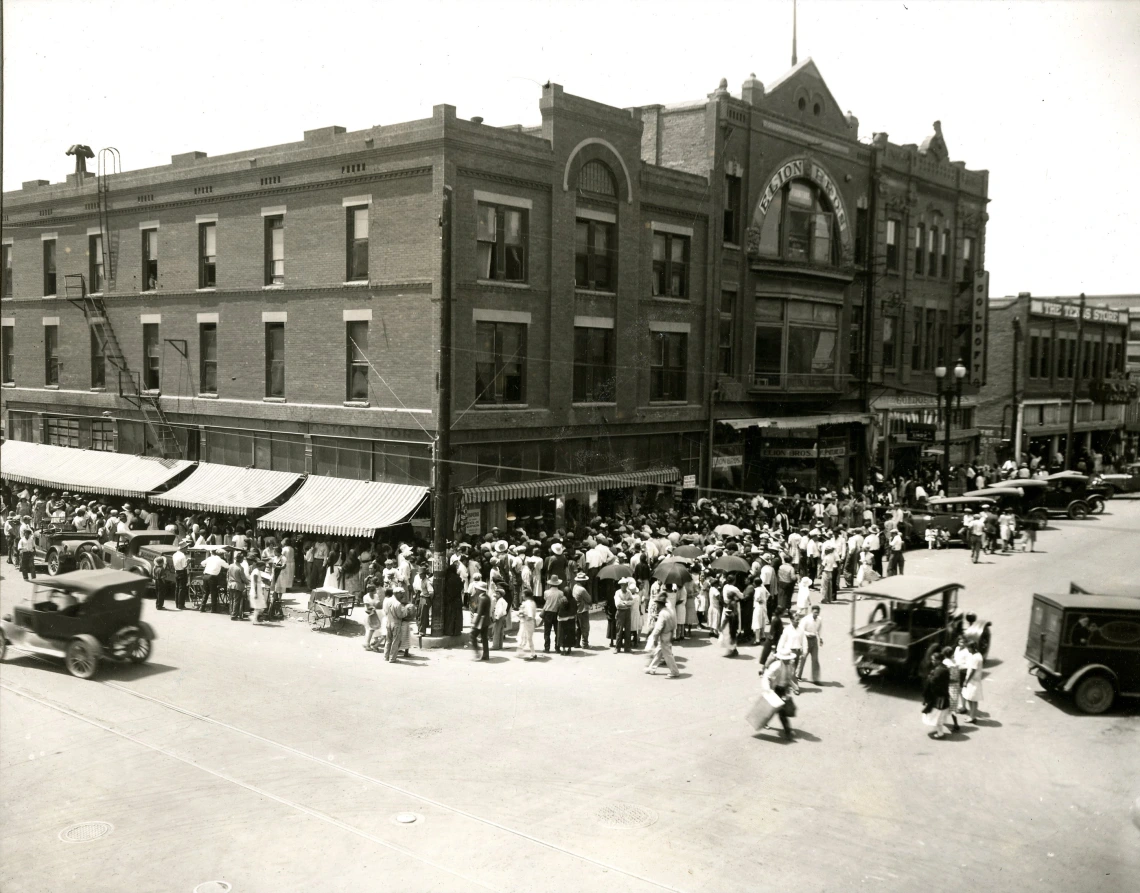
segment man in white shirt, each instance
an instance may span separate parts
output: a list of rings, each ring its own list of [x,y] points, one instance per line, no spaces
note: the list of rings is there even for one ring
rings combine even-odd
[[[872,527],[869,532],[865,535],[863,542],[863,551],[871,553],[872,559],[872,565],[878,573],[882,574],[881,555],[880,551],[881,547],[879,534],[876,527]]]
[[[803,635],[793,620],[791,612],[784,612],[782,632],[776,648],[776,654],[792,652],[793,658],[790,665],[792,680],[792,689],[794,694],[799,694],[798,680],[799,676],[797,671],[804,651]]]
[[[183,610],[188,592],[188,558],[183,550],[183,545],[179,544],[176,550],[171,557],[171,563],[175,577],[175,602],[178,610]]]
[[[902,575],[904,572],[904,541],[901,532],[896,528],[891,534],[889,541],[889,548],[890,552],[888,569],[890,575]]]
[[[801,655],[796,670],[797,679],[802,677],[809,655],[812,663],[812,682],[818,685],[820,672],[819,657],[819,647],[823,646],[822,635],[822,623],[819,606],[813,606],[810,613],[802,618],[797,629],[801,645],[806,649]]]
[[[202,566],[202,580],[206,591],[199,608],[200,612],[206,612],[208,602],[211,611],[216,613],[219,588],[224,584],[226,564],[219,552],[212,552],[205,560]]]

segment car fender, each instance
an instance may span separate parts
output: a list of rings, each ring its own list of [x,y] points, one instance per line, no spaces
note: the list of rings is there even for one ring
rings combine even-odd
[[[152,625],[144,621],[140,621],[138,624],[139,629],[145,636],[151,640],[157,639],[157,635]]]
[[[1118,687],[1118,678],[1116,673],[1112,669],[1105,665],[1101,664],[1089,664],[1074,672],[1065,682],[1061,687],[1062,691],[1067,693],[1071,691],[1083,677],[1093,672],[1102,672],[1110,677],[1113,683],[1114,687]]]
[[[89,634],[79,634],[72,637],[67,641],[74,641],[78,640],[87,644],[96,658],[102,658],[104,654],[104,649],[101,643],[93,636]]]

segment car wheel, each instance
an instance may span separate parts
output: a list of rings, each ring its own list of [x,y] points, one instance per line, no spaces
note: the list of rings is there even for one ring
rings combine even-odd
[[[1115,691],[1112,681],[1104,675],[1098,674],[1091,674],[1084,677],[1078,684],[1074,693],[1074,700],[1078,709],[1085,713],[1094,715],[1103,713],[1111,707],[1115,696]]]
[[[918,669],[921,678],[925,678],[930,672],[941,649],[939,645],[936,643],[930,645],[926,651]]]
[[[57,550],[51,550],[46,557],[46,565],[48,574],[52,576],[59,575],[61,568],[59,554]]]
[[[1088,504],[1091,512],[1099,514],[1104,512],[1106,505],[1106,501],[1103,497],[1097,496],[1089,497]]]
[[[126,627],[116,633],[111,644],[111,653],[115,660],[121,662],[144,663],[151,655],[152,647],[151,640],[139,627]]]
[[[1089,512],[1089,508],[1087,504],[1081,501],[1075,501],[1067,507],[1067,514],[1070,519],[1075,520],[1082,520],[1088,517]]]
[[[79,568],[83,570],[95,570],[98,566],[94,557],[89,551],[84,551],[78,556],[77,563]]]
[[[134,639],[128,651],[128,658],[132,663],[139,664],[146,662],[152,654],[152,643],[150,638],[144,633],[140,632]]]
[[[65,665],[71,674],[82,679],[90,679],[95,675],[98,664],[98,658],[87,642],[77,639],[68,644],[65,659]]]

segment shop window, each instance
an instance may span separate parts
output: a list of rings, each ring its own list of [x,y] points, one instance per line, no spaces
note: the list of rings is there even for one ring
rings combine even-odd
[[[105,281],[104,275],[105,271],[103,249],[103,236],[96,234],[88,237],[89,272],[89,293],[103,293]]]
[[[285,398],[285,322],[266,322],[265,327],[265,396],[273,398]]]
[[[199,224],[199,288],[216,288],[217,233],[217,223],[212,222]]]
[[[369,239],[370,207],[366,206],[346,207],[346,281],[356,281],[367,280],[369,276]]]
[[[284,215],[269,216],[264,219],[265,233],[265,285],[284,285]]]
[[[199,392],[205,394],[218,394],[217,375],[217,323],[200,323],[199,328],[199,349],[200,365]]]
[[[161,344],[159,336],[159,324],[147,323],[143,325],[143,362],[142,385],[144,390],[159,391],[161,382]]]
[[[12,297],[13,293],[13,245],[9,244],[0,245],[0,297]]]
[[[106,388],[106,354],[105,333],[101,325],[93,325],[90,329],[90,351],[91,363],[90,388]]]
[[[15,383],[14,370],[14,326],[3,326],[0,330],[2,334],[2,345],[0,345],[0,363],[2,383],[10,385]]]
[[[526,210],[484,203],[479,203],[477,225],[477,275],[480,280],[519,282],[527,282],[527,257],[526,252],[528,216]]]
[[[152,291],[157,288],[158,272],[158,229],[146,229],[141,232],[142,244],[142,275],[143,291]]]
[[[354,321],[346,323],[346,401],[366,401],[368,397],[368,383],[369,367],[367,357],[369,326],[368,321]]]
[[[580,218],[576,222],[575,247],[575,287],[581,289],[588,289],[612,292],[616,291],[617,275],[617,258],[616,227],[614,223]]]
[[[718,333],[718,371],[722,374],[730,377],[733,373],[733,348],[736,292],[724,290],[721,294],[721,298]]]
[[[58,333],[58,325],[45,325],[43,329],[45,356],[45,386],[58,386],[60,369]]]
[[[688,270],[690,237],[669,233],[655,232],[653,238],[653,275],[652,280],[653,296],[660,296],[678,298],[689,298]]]
[[[573,401],[579,403],[616,403],[616,373],[613,329],[576,326],[574,332]]]
[[[106,419],[93,419],[91,423],[91,450],[114,452],[114,422]]]
[[[477,404],[521,404],[525,402],[526,324],[482,321],[476,323],[476,395],[475,400]]]
[[[896,368],[898,359],[897,360],[899,329],[899,314],[888,314],[883,316],[882,345],[882,363],[885,370],[892,370]]]
[[[923,275],[924,269],[924,256],[925,226],[922,224],[917,224],[914,230],[915,240],[914,263],[914,269],[915,275]]]
[[[687,355],[687,334],[675,332],[651,331],[650,401],[684,401],[686,397]]]
[[[57,292],[56,253],[57,242],[53,239],[47,239],[42,242],[43,264],[43,296],[55,296]]]
[[[742,201],[741,178],[733,175],[726,175],[724,179],[725,188],[724,195],[723,228],[723,241],[732,244],[739,244],[740,238],[740,227],[742,219]]]
[[[899,237],[902,227],[901,221],[896,219],[888,219],[886,226],[886,269],[890,272],[899,272]]]

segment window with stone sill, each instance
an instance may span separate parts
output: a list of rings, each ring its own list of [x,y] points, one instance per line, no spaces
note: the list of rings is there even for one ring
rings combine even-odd
[[[688,236],[659,232],[654,232],[653,240],[652,294],[656,297],[689,298],[689,280],[688,271],[690,240]]]
[[[528,212],[523,209],[480,202],[477,208],[477,278],[483,280],[522,283],[527,282],[527,238]]]

